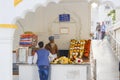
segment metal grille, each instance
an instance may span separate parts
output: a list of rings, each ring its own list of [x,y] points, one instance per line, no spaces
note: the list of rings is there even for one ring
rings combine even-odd
[[[109,32],[108,37],[108,39],[112,48],[112,49],[116,56],[119,60],[120,62],[120,43],[116,38],[115,36],[117,35],[113,35],[113,32]]]

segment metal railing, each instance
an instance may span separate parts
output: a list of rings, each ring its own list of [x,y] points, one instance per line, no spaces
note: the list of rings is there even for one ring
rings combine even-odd
[[[114,25],[115,27],[111,29],[110,31],[108,31],[108,35],[107,36],[108,36],[108,39],[112,48],[113,51],[115,55],[116,56],[120,63],[120,40],[119,40],[119,34],[120,34],[120,26],[119,26],[120,25],[120,22],[115,25]],[[119,80],[120,80],[120,72],[119,72]],[[120,68],[120,65],[119,65]],[[117,26],[117,27],[116,27]]]
[[[108,34],[107,34],[108,40],[109,40],[110,44],[111,45],[112,49],[116,57],[118,58],[119,61],[120,61],[120,41],[116,38],[120,36],[117,36],[118,34],[120,34],[120,32],[119,33],[117,33],[117,30],[120,30],[120,27],[117,27],[117,29],[116,28],[114,28],[109,31],[108,31]],[[120,25],[120,24],[119,24]],[[116,34],[117,34],[117,35]]]

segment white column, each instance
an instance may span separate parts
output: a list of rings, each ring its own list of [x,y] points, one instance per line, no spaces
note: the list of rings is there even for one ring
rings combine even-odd
[[[12,50],[13,46],[12,48],[13,44],[13,37],[15,29],[13,28],[6,28],[2,27],[4,28],[0,28],[0,80],[12,80]]]

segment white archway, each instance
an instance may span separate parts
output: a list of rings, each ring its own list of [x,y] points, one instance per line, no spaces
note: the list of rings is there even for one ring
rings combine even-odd
[[[55,1],[57,0],[32,0],[28,1],[26,0],[22,0],[21,4],[20,4],[16,7],[14,7],[14,4],[13,4],[15,0],[8,0],[10,1],[4,0],[0,0],[0,3],[3,5],[0,5],[0,14],[1,12],[0,17],[1,17],[0,22],[0,45],[1,43],[0,48],[1,53],[0,56],[0,66],[1,64],[0,71],[0,79],[3,80],[11,80],[13,79],[12,74],[12,59],[13,43],[15,27],[16,29],[17,27],[18,26],[14,25],[14,19],[17,17],[21,17],[21,16],[23,17],[25,13],[24,12],[24,11],[29,10],[35,11],[34,10],[34,8],[37,8],[34,6],[38,5],[36,4],[44,6],[46,5],[50,2],[57,2],[55,3],[59,2],[59,0]]]

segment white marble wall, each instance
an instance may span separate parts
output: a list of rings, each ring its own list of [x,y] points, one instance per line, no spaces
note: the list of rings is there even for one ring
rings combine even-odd
[[[91,14],[90,12],[91,8],[89,4],[86,0],[80,0],[76,2],[72,2],[68,0],[65,2],[61,2],[58,4],[51,3],[49,4],[45,7],[41,7],[37,8],[35,12],[30,12],[27,14],[26,15],[24,19],[19,19],[16,23],[19,28],[15,33],[14,48],[15,49],[19,47],[19,35],[20,35],[25,31],[31,31],[38,35],[38,41],[44,41],[45,43],[45,44],[49,42],[48,37],[51,35],[57,35],[58,38],[55,39],[56,44],[57,44],[59,49],[69,49],[69,41],[72,39],[89,39],[90,37],[90,27],[91,23],[90,22]],[[59,22],[59,14],[70,14],[70,22]],[[61,32],[61,28],[67,28],[68,32],[66,34],[62,33]]]
[[[77,65],[67,64],[69,65],[65,64],[67,65],[63,64],[65,65],[59,64],[53,64],[52,66],[51,64],[50,71],[50,75],[49,80],[74,80],[72,79],[76,80],[80,79],[81,80],[90,80],[90,69],[89,64]],[[39,80],[38,69],[36,65],[21,64],[20,66],[19,64],[19,76],[14,76],[13,80],[18,80],[19,77],[19,80]]]
[[[0,28],[0,80],[12,80],[12,50],[13,46],[12,48],[13,43],[12,40],[13,42],[13,38],[14,30],[16,29],[12,28],[14,29],[10,28]]]

